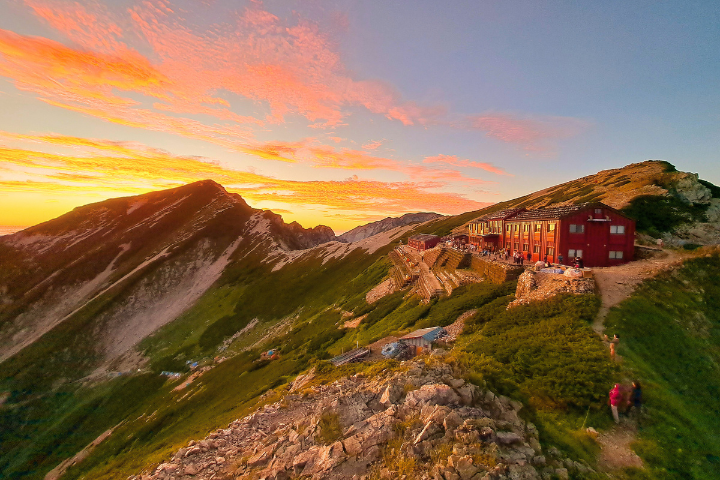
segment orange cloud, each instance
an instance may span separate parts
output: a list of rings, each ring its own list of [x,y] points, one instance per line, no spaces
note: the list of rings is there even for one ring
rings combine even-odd
[[[438,154],[440,155],[427,157],[422,161],[425,163],[441,163],[466,168],[479,168],[486,171],[500,175],[513,176],[502,169],[494,166],[488,163],[473,161],[466,159],[460,159],[454,155],[448,155]]]
[[[0,160],[5,169],[11,169],[13,177],[0,176],[0,191],[75,194],[86,191],[100,192],[106,197],[137,193],[181,184],[207,178],[212,178],[251,201],[270,201],[292,206],[316,206],[329,209],[331,213],[350,216],[381,211],[389,215],[428,210],[444,213],[456,213],[479,208],[486,205],[457,194],[431,191],[438,185],[431,182],[385,182],[352,178],[339,181],[300,181],[279,179],[254,173],[229,169],[198,158],[173,156],[166,152],[135,144],[52,135],[39,136],[23,135],[1,132],[0,140],[30,142],[43,146],[63,146],[77,149],[77,155],[50,154],[34,150],[0,146]],[[298,208],[289,208],[294,213]]]
[[[533,118],[523,117],[508,113],[489,113],[487,114],[468,117],[469,127],[486,132],[486,136],[494,138],[504,142],[515,144],[529,151],[547,151],[552,149],[552,141],[570,137],[580,133],[589,127],[589,123],[583,120],[569,117],[546,116]]]

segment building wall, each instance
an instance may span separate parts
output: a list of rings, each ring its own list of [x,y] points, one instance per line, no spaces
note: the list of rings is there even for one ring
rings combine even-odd
[[[515,220],[511,219],[506,222],[502,239],[502,248],[508,248],[512,254],[516,251],[520,252],[527,262],[527,252],[531,254],[531,261],[546,260],[552,263],[557,262],[560,221],[556,219],[550,220]]]
[[[634,248],[635,222],[604,207],[602,213],[597,214],[592,210],[585,210],[564,219],[560,242],[560,251],[563,255],[566,262],[570,263],[572,251],[582,250],[582,256],[585,266],[592,267],[604,267],[626,263],[634,259]],[[570,233],[571,225],[584,225],[583,232]],[[624,233],[611,233],[611,227],[624,227]],[[620,259],[616,253],[611,256],[611,252],[623,252]],[[596,221],[604,219],[609,216],[610,221]],[[588,221],[591,216],[593,221]]]
[[[500,249],[507,248],[512,254],[518,250],[526,261],[528,251],[531,255],[531,261],[546,260],[551,263],[557,263],[561,253],[565,264],[569,264],[577,253],[581,249],[584,265],[590,267],[603,267],[625,263],[633,260],[634,246],[635,222],[605,207],[597,206],[602,212],[595,214],[595,205],[590,208],[584,209],[562,219],[534,220],[519,220],[511,218],[503,221],[500,231],[492,222],[485,227],[485,231],[499,231],[500,235],[497,242],[487,242],[480,236],[481,228],[470,229],[470,242],[482,248],[493,245]],[[624,233],[611,233],[611,227],[624,227]],[[582,232],[571,232],[571,225],[582,226]],[[479,234],[473,237],[473,231]]]
[[[420,251],[423,251],[435,247],[439,243],[440,239],[439,237],[434,239],[428,240],[419,240],[421,241],[410,239],[408,241],[408,246],[415,248]]]

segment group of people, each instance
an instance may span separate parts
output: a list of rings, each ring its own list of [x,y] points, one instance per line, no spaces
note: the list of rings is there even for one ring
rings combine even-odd
[[[513,262],[514,264],[523,265],[526,257],[520,252],[516,250],[513,254]],[[527,260],[530,261],[532,257],[530,253],[528,251],[527,256]]]
[[[630,388],[624,385],[619,384],[615,384],[609,393],[609,403],[611,407],[613,418],[617,425],[620,421],[619,416],[621,412],[629,416],[633,413],[638,419],[640,418],[642,402],[642,390],[639,381],[633,381]]]

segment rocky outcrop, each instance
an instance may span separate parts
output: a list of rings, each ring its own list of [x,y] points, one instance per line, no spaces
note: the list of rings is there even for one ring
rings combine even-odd
[[[712,191],[706,186],[699,182],[699,174],[682,172],[677,174],[673,185],[676,196],[685,202],[691,204],[708,204],[712,199]]]
[[[419,213],[412,213],[406,214],[400,217],[388,217],[384,219],[351,229],[338,237],[339,241],[350,243],[365,239],[371,236],[379,234],[397,227],[408,225],[415,223],[421,223],[441,217],[442,215],[430,212],[423,212]]]
[[[451,366],[434,358],[404,363],[403,368],[388,372],[378,378],[369,379],[360,374],[339,380],[329,385],[310,385],[286,395],[281,402],[266,406],[197,442],[193,441],[150,473],[131,477],[135,480],[158,480],[228,478],[285,479],[293,478],[338,479],[406,476],[416,478],[444,480],[517,479],[541,479],[564,474],[567,465],[575,465],[573,461],[543,453],[536,427],[517,416],[522,404],[467,383],[453,375]],[[333,421],[339,428],[333,437],[323,430]],[[585,464],[577,463],[586,473],[591,471]]]
[[[520,305],[547,299],[561,293],[583,294],[594,293],[595,289],[595,282],[593,278],[575,278],[560,274],[540,272],[536,272],[529,270],[518,277],[518,284],[516,290],[516,300],[512,301],[507,307],[510,308]]]

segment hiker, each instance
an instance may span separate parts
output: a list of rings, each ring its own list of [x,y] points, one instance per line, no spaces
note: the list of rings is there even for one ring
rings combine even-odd
[[[605,341],[609,341],[609,345],[611,360],[615,362],[616,356],[616,351],[620,340],[618,334],[614,334],[613,338],[612,339],[608,339],[607,335],[605,335]]]
[[[618,406],[622,398],[622,393],[619,384],[615,384],[614,388],[609,392],[609,402],[611,407],[613,418],[616,424],[619,424]]]
[[[564,260],[564,256],[561,254],[559,254],[558,257],[558,262],[561,266],[563,264]]]
[[[519,262],[521,266],[524,266],[524,258],[522,254],[517,255],[519,256]]]
[[[642,390],[639,381],[632,381],[632,391],[630,397],[630,405],[628,409],[628,415],[632,409],[634,409],[634,413],[639,421],[641,412],[642,396]]]
[[[532,256],[530,252],[528,252],[527,255],[527,261],[530,262],[532,258]]]

